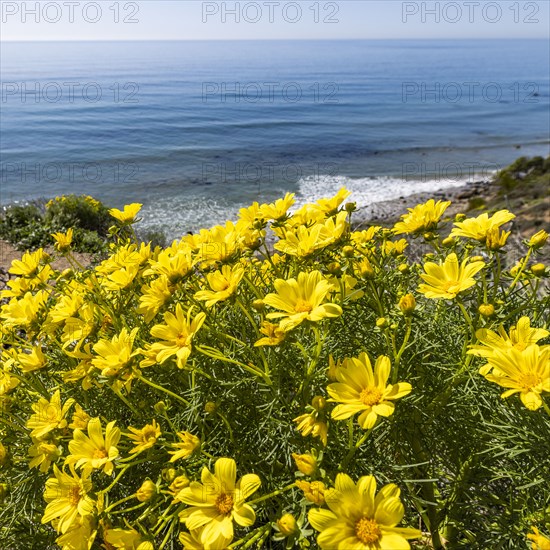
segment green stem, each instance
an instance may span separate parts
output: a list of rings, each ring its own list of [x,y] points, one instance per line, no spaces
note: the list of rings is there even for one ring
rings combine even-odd
[[[143,376],[139,376],[138,379],[151,387],[172,397],[180,401],[189,407],[190,402],[185,399],[171,391],[161,386],[156,384],[145,378]]]
[[[296,488],[296,485],[297,484],[293,483],[288,485],[283,488],[257,498],[251,501],[248,501],[247,504],[252,505],[269,499],[279,495],[293,488]]]
[[[349,462],[353,457],[358,449],[360,448],[370,435],[374,428],[375,427],[368,429],[365,433],[357,442],[348,452],[346,456],[340,465],[339,468],[340,471],[344,471],[347,466]]]
[[[399,366],[402,355],[404,352],[408,343],[410,337],[412,326],[411,317],[407,315],[406,320],[407,326],[406,331],[403,342],[399,351],[395,357],[395,362],[394,371],[392,377],[392,384],[396,384],[398,380],[398,376]]]

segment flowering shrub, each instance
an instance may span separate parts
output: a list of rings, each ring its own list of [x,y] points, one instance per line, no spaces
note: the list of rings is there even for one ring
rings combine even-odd
[[[290,212],[294,196],[240,210],[239,220],[186,236],[165,249],[138,243],[130,236],[141,205],[110,210],[119,240],[108,258],[92,269],[77,265],[71,253],[72,232],[54,235],[56,250],[74,264],[72,269],[56,273],[43,249],[26,254],[9,269],[17,277],[2,291],[0,397],[0,536],[3,548],[128,549],[318,548],[322,549],[489,548],[547,548],[550,523],[550,431],[547,267],[532,260],[549,237],[543,230],[525,241],[525,254],[517,265],[507,267],[505,253],[512,213],[505,211],[452,221],[443,219],[449,203],[430,201],[411,210],[392,228],[352,229],[353,203],[343,203],[349,194],[344,188],[335,196]]]

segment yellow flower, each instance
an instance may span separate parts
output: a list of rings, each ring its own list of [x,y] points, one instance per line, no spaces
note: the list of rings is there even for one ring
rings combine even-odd
[[[317,200],[316,203],[323,212],[327,214],[330,214],[336,211],[343,201],[351,195],[351,192],[344,187],[341,187],[338,191],[333,197],[329,198],[322,198]]]
[[[79,516],[65,533],[57,538],[56,542],[61,548],[61,550],[91,550],[94,541],[97,533],[96,528],[96,522],[94,517],[90,516]]]
[[[161,435],[161,431],[155,420],[153,418],[152,424],[148,424],[143,427],[144,428],[138,429],[131,427],[127,428],[135,435],[128,435],[128,438],[134,442],[135,446],[130,450],[130,454],[139,453],[153,446]]]
[[[304,438],[310,434],[314,437],[319,437],[325,447],[327,444],[327,439],[328,429],[327,424],[323,421],[318,419],[318,411],[313,411],[312,413],[308,413],[301,415],[292,421],[297,423],[297,429]]]
[[[483,261],[477,261],[468,264],[468,258],[464,259],[459,266],[456,254],[452,253],[445,260],[443,264],[438,264],[431,262],[427,262],[424,266],[425,273],[420,275],[426,284],[420,284],[418,290],[428,298],[437,299],[454,299],[460,293],[474,286],[476,282],[473,276],[486,266]]]
[[[277,520],[277,526],[281,534],[285,537],[289,537],[293,535],[297,532],[298,528],[296,520],[292,514],[286,513],[281,518]]]
[[[498,327],[498,333],[488,329],[480,329],[476,332],[476,336],[480,343],[476,345],[470,346],[469,354],[490,359],[497,351],[505,352],[513,348],[523,352],[530,344],[535,344],[540,340],[550,335],[550,332],[541,328],[531,328],[529,318],[525,316],[518,321],[516,326],[511,326],[509,336],[502,325]],[[480,368],[480,373],[483,375],[487,374],[492,368],[492,364],[488,364]]]
[[[0,397],[6,395],[18,386],[20,382],[18,378],[15,377],[10,374],[9,368],[5,367],[2,369],[0,369]]]
[[[25,351],[18,354],[18,359],[20,367],[23,372],[32,372],[38,370],[42,368],[46,365],[46,359],[44,355],[40,346],[34,346],[29,354]]]
[[[451,203],[450,201],[439,201],[435,202],[434,199],[429,199],[426,203],[418,205],[413,208],[408,208],[409,213],[401,216],[402,221],[396,223],[394,227],[394,231],[396,235],[405,233],[410,234],[428,231],[435,229],[441,217]]]
[[[184,368],[192,349],[192,339],[201,327],[206,317],[203,312],[197,314],[191,322],[192,306],[188,311],[186,318],[179,302],[176,306],[175,316],[172,312],[165,312],[164,317],[165,325],[160,324],[153,327],[150,332],[153,337],[163,339],[163,341],[155,343],[151,346],[151,350],[155,352],[157,362],[162,364],[171,357],[176,355],[176,361],[178,368]]]
[[[327,390],[331,397],[329,401],[341,403],[332,412],[332,418],[336,420],[344,420],[359,412],[358,423],[364,430],[373,428],[379,416],[387,417],[393,414],[395,406],[392,401],[403,397],[411,392],[411,385],[405,382],[401,382],[394,385],[386,385],[391,369],[390,359],[385,356],[378,356],[373,372],[370,360],[367,354],[363,352],[356,358],[349,358],[345,359],[342,367],[336,371],[337,383],[328,385]]]
[[[79,517],[91,515],[95,507],[95,503],[88,495],[92,488],[92,483],[84,472],[81,479],[71,467],[71,475],[61,471],[54,465],[54,477],[47,480],[44,495],[47,505],[41,520],[43,524],[53,520],[58,519],[56,530],[64,535]]]
[[[104,437],[102,430],[100,418],[92,418],[87,425],[88,437],[83,431],[78,428],[74,430],[73,438],[69,443],[69,450],[70,454],[66,459],[65,463],[70,465],[75,464],[77,468],[83,467],[84,472],[92,471],[92,469],[103,469],[106,475],[111,475],[114,469],[113,461],[119,456],[119,452],[116,446],[119,441],[121,436],[120,429],[115,427],[115,421],[110,422],[106,425]]]
[[[130,362],[133,356],[137,355],[137,351],[132,351],[133,343],[139,329],[136,327],[129,334],[126,328],[123,328],[119,335],[114,335],[111,340],[100,339],[93,347],[93,351],[99,356],[92,359],[93,366],[101,370],[102,375],[106,377],[111,376],[117,376]]]
[[[261,338],[254,343],[254,347],[265,346],[275,346],[280,344],[284,340],[286,332],[280,328],[279,325],[264,321],[259,331],[266,336]]]
[[[527,534],[527,538],[532,541],[532,550],[550,550],[550,538],[547,537],[541,534],[537,528],[533,526],[532,529],[533,533]]]
[[[173,455],[170,460],[170,462],[174,462],[179,459],[183,458],[187,458],[193,454],[200,446],[201,443],[200,438],[194,435],[189,432],[180,432],[177,434],[181,441],[181,443],[175,443],[171,446],[178,450],[175,451],[169,451],[169,453]]]
[[[154,550],[154,546],[150,541],[144,540],[140,534],[135,530],[113,529],[104,530],[104,539],[112,548],[124,550]]]
[[[190,481],[185,475],[181,475],[174,478],[169,487],[169,490],[175,498],[179,492],[190,485]],[[174,499],[177,500],[177,498]]]
[[[535,344],[531,344],[523,351],[513,348],[504,351],[496,350],[489,360],[492,372],[484,375],[486,379],[508,389],[500,397],[505,398],[516,393],[520,393],[520,398],[523,404],[530,410],[538,410],[542,405],[541,393],[550,391],[550,346],[541,347]]]
[[[28,453],[30,458],[29,465],[30,468],[40,467],[40,471],[44,473],[48,471],[52,463],[56,461],[62,455],[61,451],[55,443],[45,440],[39,440],[33,437],[32,440],[33,444],[29,449]]]
[[[279,220],[285,217],[289,208],[294,204],[294,193],[287,193],[283,199],[277,199],[274,203],[268,204],[262,204],[260,207],[260,212],[263,217],[268,220]]]
[[[75,410],[73,414],[71,423],[68,427],[73,430],[75,429],[86,430],[90,417],[82,408],[78,403],[75,406]]]
[[[318,506],[322,506],[325,502],[325,496],[326,487],[324,483],[320,481],[312,481],[312,482],[301,480],[297,480],[295,483],[298,488],[303,491],[305,497],[308,501],[313,503]]]
[[[206,307],[210,307],[220,301],[225,300],[235,293],[238,285],[244,275],[244,269],[240,267],[232,267],[228,265],[224,265],[221,269],[213,273],[208,274],[206,278],[211,289],[196,292],[194,296],[196,300],[202,301],[206,301]]]
[[[548,239],[549,235],[546,231],[541,230],[536,233],[532,235],[528,242],[528,247],[535,249],[539,249],[545,245]]]
[[[172,288],[167,277],[163,275],[153,281],[148,285],[144,285],[141,289],[142,295],[139,299],[140,304],[137,310],[139,313],[143,314],[146,322],[149,323],[156,315],[161,308],[168,300],[172,294]]]
[[[292,456],[299,471],[305,475],[311,475],[316,472],[317,468],[317,461],[316,457],[308,453],[300,455],[296,453],[292,453]]]
[[[404,507],[400,500],[400,489],[394,484],[387,484],[376,496],[376,483],[373,476],[362,476],[356,485],[348,475],[341,473],[337,475],[334,489],[328,489],[325,493],[326,502],[330,510],[313,509],[308,513],[309,523],[321,534],[316,538],[321,550],[349,549],[366,550],[382,549],[387,550],[405,550],[410,548],[407,540],[421,537],[422,533],[416,529],[395,527],[404,517]]]
[[[296,279],[287,280],[277,279],[274,284],[277,293],[268,294],[264,299],[265,304],[282,311],[267,314],[268,319],[285,317],[280,323],[280,328],[285,331],[290,331],[305,320],[316,322],[328,317],[339,317],[342,313],[341,307],[332,303],[323,303],[326,296],[332,289],[330,282],[325,279],[319,271],[314,271],[309,273],[301,272]]]
[[[131,203],[133,204],[125,205],[123,211],[115,208],[109,210],[109,214],[125,225],[128,224],[132,224],[135,220],[135,218],[141,209],[143,205],[138,203]]]
[[[39,249],[34,252],[25,252],[20,260],[16,259],[12,261],[10,269],[7,271],[11,274],[24,277],[31,278],[37,275],[41,264],[48,259],[48,256],[43,249]]]
[[[74,399],[70,398],[62,405],[61,400],[60,391],[58,389],[49,400],[42,398],[36,403],[31,406],[35,414],[31,415],[26,425],[27,428],[31,429],[31,436],[39,439],[42,438],[51,431],[57,428],[64,428],[68,425],[65,417],[68,411],[74,402]]]
[[[60,232],[51,234],[55,241],[55,248],[60,252],[65,252],[69,250],[71,246],[73,237],[73,229],[69,228],[65,234]]]
[[[451,238],[460,236],[477,240],[485,243],[488,233],[492,230],[501,226],[514,219],[515,215],[506,210],[500,210],[490,217],[486,212],[475,218],[469,218],[459,222],[455,222],[454,227],[450,234]]]
[[[157,489],[156,485],[149,479],[146,479],[142,484],[136,493],[136,497],[138,501],[143,502],[147,502],[156,495]]]
[[[31,292],[27,292],[22,298],[18,300],[14,298],[6,305],[2,307],[2,313],[0,317],[5,320],[5,327],[16,327],[23,326],[28,328],[37,320],[39,312],[45,304],[49,296],[48,292],[42,290],[33,295]]]
[[[216,544],[219,539],[223,539],[227,545],[233,537],[233,521],[243,527],[249,527],[255,523],[255,511],[244,501],[259,488],[261,483],[259,477],[254,474],[246,474],[236,483],[236,464],[233,459],[221,458],[216,461],[213,474],[206,468],[202,469],[201,479],[202,483],[194,482],[178,494],[178,500],[190,506],[180,513],[180,519],[185,522],[187,528],[191,531],[204,528],[200,536],[200,542],[206,547]]]
[[[226,539],[221,533],[216,539],[210,540],[209,544],[203,544],[201,541],[202,535],[206,528],[207,527],[201,527],[203,528],[196,529],[189,533],[185,532],[181,532],[179,536],[179,540],[183,546],[184,550],[226,550],[232,539]]]

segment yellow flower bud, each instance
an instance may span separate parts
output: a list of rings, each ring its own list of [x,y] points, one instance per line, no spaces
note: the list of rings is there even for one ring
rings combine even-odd
[[[412,294],[409,293],[401,297],[398,304],[400,309],[404,315],[411,315],[414,310],[416,306],[416,300]]]
[[[176,477],[177,473],[175,469],[173,468],[166,468],[162,470],[162,476],[165,481],[169,482],[173,481]]]
[[[528,246],[534,249],[538,249],[545,245],[548,239],[549,235],[546,231],[540,230],[531,237],[528,243]]]
[[[216,403],[210,401],[205,404],[204,409],[206,413],[211,414],[215,413],[217,409],[217,407]]]
[[[190,480],[184,475],[180,475],[175,478],[169,487],[169,489],[173,494],[177,494],[178,493],[183,489],[187,488],[190,484]]]
[[[329,354],[329,366],[327,374],[328,379],[331,381],[336,381],[337,379],[336,374],[338,370],[341,366],[341,360],[337,360],[335,363],[333,356]]]
[[[344,206],[345,210],[349,213],[351,213],[357,210],[357,207],[355,202],[347,202]]]
[[[316,481],[310,482],[302,480],[296,480],[296,486],[304,492],[304,495],[307,500],[321,507],[325,502],[324,494],[326,489],[324,482]]]
[[[376,325],[377,327],[382,329],[387,327],[388,326],[388,322],[386,318],[385,317],[381,317],[376,320]]]
[[[261,312],[265,309],[265,305],[264,301],[260,299],[257,299],[252,302],[252,306],[256,311]]]
[[[398,270],[403,274],[407,274],[410,272],[410,268],[408,264],[403,263],[398,266]]]
[[[423,238],[427,241],[430,241],[435,239],[436,237],[436,235],[432,232],[427,232],[423,234]]]
[[[146,479],[136,493],[136,498],[141,502],[145,502],[149,500],[154,497],[157,491],[156,485],[150,480]]]
[[[444,239],[443,239],[441,243],[444,247],[448,248],[453,247],[456,242],[456,240],[452,237],[448,237]]]
[[[329,273],[333,274],[337,274],[341,272],[341,264],[338,262],[333,262],[329,264],[328,263],[327,269]]]
[[[472,263],[476,262],[483,261],[483,257],[481,256],[474,256],[470,258],[470,262]]]
[[[486,317],[490,317],[494,315],[495,311],[494,306],[491,304],[481,304],[478,309],[479,313],[483,316]]]
[[[466,215],[463,213],[457,213],[455,217],[455,222],[461,222],[465,220],[466,219]]]
[[[9,488],[7,484],[5,483],[0,483],[0,504],[2,503],[4,499],[8,496],[9,492]]]
[[[531,266],[531,271],[534,275],[538,277],[542,277],[544,275],[546,268],[545,264],[541,263],[538,263]]]
[[[353,257],[355,254],[355,249],[351,246],[348,245],[348,246],[343,247],[342,252],[345,257]]]
[[[154,409],[157,414],[162,414],[166,412],[167,410],[166,403],[163,401],[159,401],[154,405]]]
[[[312,400],[311,404],[314,409],[318,411],[322,410],[326,405],[326,399],[322,396],[315,396]]]
[[[291,514],[287,513],[277,520],[277,525],[281,534],[285,537],[289,537],[296,533],[297,529],[297,524],[295,518]]]
[[[296,453],[292,453],[293,458],[299,471],[305,475],[312,475],[316,471],[317,467],[317,460],[313,455],[309,454],[304,454],[300,455]]]

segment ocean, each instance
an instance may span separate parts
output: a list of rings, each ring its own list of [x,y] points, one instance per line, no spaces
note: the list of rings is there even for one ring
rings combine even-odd
[[[163,229],[170,237],[235,218],[239,208],[255,201],[271,201],[288,191],[295,192],[298,204],[333,193],[345,184],[359,205],[460,185],[467,181],[486,178],[521,155],[549,155],[550,143],[549,49],[546,40],[399,40],[349,41],[5,42],[1,46],[0,161],[0,200],[2,204],[71,193],[89,194],[117,207],[130,202],[144,203],[141,227]]]

